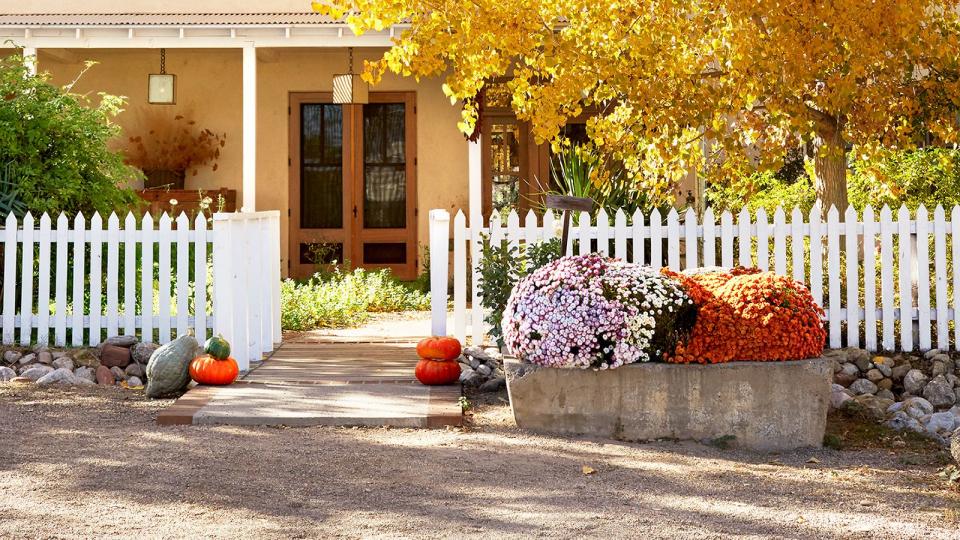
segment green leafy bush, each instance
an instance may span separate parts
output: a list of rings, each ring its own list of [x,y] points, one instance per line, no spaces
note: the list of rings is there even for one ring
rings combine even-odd
[[[722,184],[711,184],[705,194],[709,206],[713,208],[715,215],[727,210],[735,214],[745,207],[753,214],[762,207],[770,216],[780,205],[788,212],[798,206],[806,216],[817,199],[808,175],[800,175],[794,181],[779,178],[773,171],[749,175],[739,181]]]
[[[930,210],[941,204],[947,211],[960,202],[960,150],[933,148],[910,151],[891,152],[868,159],[854,155],[848,175],[848,196],[850,204],[860,213],[868,203],[878,210],[885,204],[894,209],[905,203],[912,211],[922,204]],[[706,193],[706,199],[716,212],[727,210],[735,213],[745,206],[752,212],[764,207],[769,216],[780,204],[788,211],[796,205],[807,214],[815,201],[816,197],[809,170],[804,174],[786,176],[773,172],[757,173],[732,183],[711,184]]]
[[[513,288],[520,279],[551,262],[560,258],[560,239],[555,239],[531,245],[529,249],[519,249],[505,241],[496,246],[489,241],[489,237],[483,237],[478,285],[482,298],[482,306],[488,311],[484,321],[491,325],[490,337],[496,340],[498,345],[503,346],[502,315]]]
[[[88,98],[71,92],[71,84],[62,89],[49,83],[45,75],[31,76],[25,68],[22,55],[17,54],[0,58],[0,111],[0,165],[9,168],[6,180],[13,183],[19,201],[34,214],[68,212],[71,216],[76,212],[109,214],[113,210],[134,208],[140,202],[135,193],[124,186],[139,173],[124,163],[124,155],[110,149],[109,144],[121,131],[111,120],[122,110],[123,98],[99,93],[99,104],[93,105]],[[13,186],[7,186],[5,192],[14,191]]]
[[[893,152],[875,160],[854,159],[852,170],[848,176],[848,191],[851,204],[860,211],[868,204],[877,209],[887,203],[894,209],[905,203],[912,211],[922,204],[931,211],[939,204],[949,211],[955,205],[960,204],[960,150],[932,148],[907,152]]]
[[[323,328],[355,326],[365,321],[369,312],[392,312],[430,309],[430,295],[396,279],[388,270],[367,271],[359,268],[347,273],[338,267],[331,272],[316,274],[306,281],[284,280],[281,286],[281,320],[283,329],[296,331]]]

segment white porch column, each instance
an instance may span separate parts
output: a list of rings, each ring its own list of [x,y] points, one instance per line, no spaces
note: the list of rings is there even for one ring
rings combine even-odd
[[[241,211],[252,212],[256,210],[256,122],[257,98],[256,49],[251,43],[243,47],[242,80],[242,204]]]
[[[38,66],[37,49],[32,47],[25,47],[23,50],[23,54],[24,64],[31,76],[35,76],[37,73]]]
[[[469,212],[469,220],[472,224],[475,216],[482,216],[482,179],[481,156],[481,148],[482,136],[475,142],[467,141],[468,149],[468,158]]]

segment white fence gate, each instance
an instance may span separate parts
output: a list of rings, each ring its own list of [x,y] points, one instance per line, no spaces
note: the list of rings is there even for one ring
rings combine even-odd
[[[806,215],[796,208],[789,213],[778,207],[771,219],[762,208],[754,215],[743,209],[736,218],[727,211],[718,217],[708,208],[699,220],[695,210],[670,211],[665,220],[655,209],[648,218],[639,212],[629,217],[618,209],[611,225],[609,215],[601,209],[594,224],[585,212],[571,228],[567,254],[583,254],[594,251],[624,259],[677,270],[709,266],[753,266],[791,276],[809,287],[816,302],[825,307],[829,347],[858,346],[873,350],[954,349],[960,347],[960,206],[952,208],[948,221],[944,209],[938,206],[931,217],[922,205],[913,216],[905,206],[895,214],[885,205],[878,213],[868,206],[861,217],[850,207],[841,220],[837,209],[831,208],[824,223],[819,205]],[[482,343],[485,329],[479,291],[473,286],[468,310],[467,271],[471,273],[470,283],[477,284],[482,237],[486,236],[494,243],[508,242],[516,248],[560,236],[560,217],[548,212],[540,218],[530,210],[522,223],[517,213],[511,210],[504,227],[495,212],[486,228],[477,217],[468,226],[463,212],[458,212],[452,223],[453,289],[453,335],[464,342],[469,318],[473,343]],[[447,333],[450,216],[444,209],[430,212],[432,331],[440,336]]]
[[[54,223],[46,213],[37,220],[29,213],[19,222],[11,213],[0,232],[3,256],[2,279],[2,343],[28,346],[35,343],[62,346],[95,346],[105,338],[123,334],[138,335],[144,340],[165,343],[192,330],[201,342],[212,334],[222,334],[233,346],[233,355],[242,369],[248,369],[250,361],[258,361],[280,341],[279,287],[280,283],[279,211],[244,213],[217,213],[210,220],[201,214],[192,220],[182,213],[175,221],[165,213],[156,222],[148,213],[139,221],[130,213],[123,220],[111,213],[104,228],[103,218],[96,213],[87,221],[82,214],[70,219],[62,213]]]

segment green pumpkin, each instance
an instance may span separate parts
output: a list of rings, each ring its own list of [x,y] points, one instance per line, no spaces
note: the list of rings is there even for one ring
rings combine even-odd
[[[221,336],[217,335],[209,338],[205,343],[204,348],[204,352],[217,359],[224,360],[230,356],[231,350],[230,344]]]
[[[182,393],[187,387],[190,381],[189,365],[192,360],[200,354],[200,346],[196,339],[189,335],[184,335],[158,348],[151,356],[146,367],[147,383],[145,391],[146,395],[151,398],[165,397]]]

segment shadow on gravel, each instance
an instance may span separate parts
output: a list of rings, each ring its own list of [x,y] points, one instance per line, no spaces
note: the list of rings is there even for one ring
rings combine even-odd
[[[816,450],[773,456],[726,451],[692,443],[643,444],[533,436],[499,426],[481,431],[323,428],[159,427],[152,420],[162,404],[111,392],[23,391],[0,391],[0,485],[14,473],[38,485],[56,486],[47,496],[63,503],[93,499],[109,502],[110,515],[148,510],[151,505],[183,505],[187,520],[190,508],[208,509],[228,517],[234,510],[260,518],[284,535],[409,535],[497,533],[512,536],[540,533],[551,536],[603,535],[622,536],[638,526],[662,533],[781,536],[787,531],[799,537],[836,535],[844,523],[858,521],[875,532],[901,530],[906,536],[940,530],[943,509],[959,507],[956,495],[918,482],[932,471],[899,472],[883,453]],[[19,496],[9,490],[0,500]],[[0,518],[24,519],[4,512]],[[911,522],[889,516],[912,516]],[[595,472],[584,475],[584,464]]]

